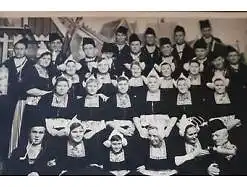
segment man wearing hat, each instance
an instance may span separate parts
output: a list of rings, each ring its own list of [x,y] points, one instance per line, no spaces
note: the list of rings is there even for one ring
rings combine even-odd
[[[204,71],[205,73],[205,77],[207,81],[211,81],[215,74],[221,74],[225,77],[228,77],[228,71],[225,60],[226,56],[226,52],[225,47],[220,47],[216,49],[215,50],[211,55],[211,59],[212,59],[211,63],[208,67],[206,71]]]
[[[177,78],[180,74],[178,67],[178,64],[175,58],[172,53],[173,49],[173,47],[171,41],[168,37],[163,37],[159,39],[159,44],[161,55],[161,60],[160,62],[156,62],[155,66],[154,64],[155,69],[159,71],[159,68],[157,68],[157,65],[161,65],[160,64],[165,62],[169,64],[174,64],[175,66],[175,70],[172,75],[172,77]]]
[[[149,27],[148,27],[145,32],[144,35],[145,42],[143,47],[142,47],[141,51],[144,57],[144,61],[146,65],[146,67],[143,73],[146,77],[150,71],[151,71],[154,66],[155,63],[159,62],[161,57],[160,56],[160,52],[158,47],[156,44],[156,34],[153,28]]]
[[[127,43],[128,37],[128,28],[124,27],[125,26],[122,26],[118,27],[115,33],[115,44],[117,51],[116,56],[116,60],[117,64],[122,64],[126,63],[126,59],[130,52],[130,48]],[[119,68],[118,72],[117,73],[119,77],[122,73],[123,69]]]
[[[173,49],[172,54],[175,58],[178,64],[178,68],[181,73],[183,70],[183,65],[191,60],[194,56],[194,52],[192,48],[186,43],[185,38],[185,29],[181,26],[177,25],[174,30],[174,36],[175,44],[173,45]]]
[[[80,76],[81,80],[85,80],[91,76],[89,75],[91,75],[96,71],[97,67],[97,63],[99,59],[96,52],[96,46],[95,42],[92,38],[86,37],[82,39],[84,40],[83,41],[82,48],[85,54],[85,58],[82,59],[78,62],[80,63],[82,67],[78,72],[79,76]]]
[[[38,172],[40,172],[45,171],[42,169],[46,167],[45,158],[44,160],[46,153],[46,147],[44,139],[46,133],[45,122],[44,120],[39,120],[35,119],[30,126],[28,137],[29,137],[27,142],[23,145],[18,146],[11,154],[11,156],[7,164],[6,171],[6,175],[37,175],[35,176],[42,174]]]
[[[240,163],[240,155],[237,147],[229,141],[229,134],[227,129],[223,122],[219,119],[215,119],[208,122],[208,124],[209,130],[212,136],[213,146],[208,148],[210,149],[211,155],[211,163],[208,168],[208,174],[212,176],[219,175],[243,175],[243,167],[246,163]]]
[[[204,41],[207,45],[207,49],[209,57],[210,57],[212,52],[214,52],[215,49],[220,46],[224,45],[220,39],[216,37],[215,38],[212,34],[212,29],[210,21],[207,19],[205,20],[201,20],[199,21],[200,27],[201,32],[202,36],[200,40]]]
[[[70,43],[69,38],[67,33],[66,36],[64,40],[64,43],[62,38],[58,33],[54,32],[49,34],[49,45],[52,55],[52,60],[53,64],[59,65],[63,63],[68,57],[70,54],[70,46],[69,48]]]
[[[130,78],[131,76],[130,68],[133,61],[137,62],[141,65],[141,69],[144,70],[146,66],[144,60],[145,60],[143,55],[141,51],[141,41],[137,34],[134,33],[130,35],[129,40],[130,51],[127,56],[123,65],[124,67],[124,71],[126,76]]]

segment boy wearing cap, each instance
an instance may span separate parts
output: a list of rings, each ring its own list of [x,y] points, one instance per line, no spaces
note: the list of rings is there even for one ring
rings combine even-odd
[[[138,36],[138,35],[134,33],[130,35],[129,40],[130,51],[126,59],[126,62],[122,65],[125,67],[124,71],[126,76],[129,78],[131,77],[131,70],[130,72],[132,62],[138,62],[140,65],[142,70],[144,70],[146,67],[146,65],[144,61],[145,60],[143,55],[141,51],[141,41]]]
[[[172,65],[172,64],[175,65],[175,69],[173,73],[173,76],[177,78],[180,74],[178,67],[177,61],[176,60],[172,53],[173,49],[172,44],[170,39],[166,37],[163,37],[159,39],[159,45],[161,53],[161,57],[160,62],[156,62],[156,64],[154,66],[157,71],[160,72],[160,64],[164,63],[165,62]]]
[[[49,34],[49,47],[51,51],[52,55],[52,63],[56,65],[60,65],[61,64],[67,59],[71,52],[70,51],[69,43],[70,44],[69,38],[67,33],[66,36],[64,40],[64,43],[62,38],[58,33],[54,32]],[[63,49],[67,48],[66,49],[66,50]]]
[[[144,57],[144,61],[146,65],[146,67],[143,73],[146,77],[150,71],[151,71],[154,66],[155,63],[159,62],[161,57],[160,56],[160,51],[157,45],[156,44],[156,34],[153,28],[149,27],[145,30],[144,37],[145,41],[144,45],[141,49],[141,51]]]
[[[120,66],[119,67],[117,71],[117,75],[120,76],[122,74],[123,70],[122,64],[126,63],[126,59],[128,56],[130,52],[130,48],[127,43],[128,37],[128,28],[127,28],[123,26],[119,26],[115,33],[115,45],[117,50],[116,51],[116,66]]]
[[[78,72],[79,76],[80,76],[81,80],[85,80],[91,76],[89,75],[91,75],[95,72],[97,68],[97,64],[98,58],[96,52],[96,46],[95,41],[91,38],[86,37],[82,39],[84,40],[83,41],[82,48],[85,54],[85,58],[82,59],[78,62],[80,63],[82,67]]]
[[[183,65],[191,60],[194,56],[194,52],[192,48],[186,43],[185,38],[186,32],[185,34],[185,29],[181,26],[177,25],[174,30],[174,36],[175,44],[173,45],[173,49],[172,54],[175,58],[178,63],[178,69],[180,69],[181,73],[183,70]]]
[[[212,33],[212,29],[210,21],[207,19],[205,20],[201,20],[199,21],[201,33],[202,35],[201,39],[198,40],[204,41],[207,46],[207,51],[210,58],[212,51],[213,53],[215,49],[219,47],[223,46],[223,45],[222,41],[218,38],[213,36]]]
[[[206,80],[210,81],[211,79],[212,81],[213,76],[217,74],[221,74],[225,77],[228,77],[228,71],[225,60],[226,56],[226,53],[225,48],[218,48],[212,53],[211,57],[212,61],[210,66],[212,67],[210,69],[209,67],[205,73]]]

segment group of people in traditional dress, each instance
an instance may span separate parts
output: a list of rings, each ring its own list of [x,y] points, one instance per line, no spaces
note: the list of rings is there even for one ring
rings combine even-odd
[[[50,33],[48,45],[41,47],[37,50],[36,59],[30,59],[26,54],[28,41],[25,37],[14,44],[14,56],[1,64],[0,71],[0,118],[1,122],[0,131],[0,144],[1,159],[4,165],[3,175],[118,175],[228,175],[246,175],[247,151],[245,143],[247,118],[245,112],[247,101],[247,67],[239,51],[232,46],[226,44],[212,35],[212,28],[209,20],[200,20],[201,38],[191,45],[185,41],[186,32],[182,26],[177,25],[174,30],[174,44],[169,37],[157,37],[154,29],[149,27],[144,32],[144,41],[135,33],[129,33],[127,27],[121,26],[115,31],[115,43],[104,42],[99,55],[94,39],[87,37],[83,38],[82,47],[85,57],[78,61],[70,58],[68,50],[62,50],[67,42],[57,33]]]

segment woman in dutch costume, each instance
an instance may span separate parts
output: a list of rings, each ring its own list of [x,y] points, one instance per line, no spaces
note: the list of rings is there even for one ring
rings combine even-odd
[[[137,168],[139,162],[139,158],[129,149],[127,139],[117,130],[113,130],[107,140],[103,143],[104,145],[101,156],[101,163],[103,166],[104,171],[108,172],[113,175],[118,176],[132,175],[133,173]]]
[[[102,141],[103,143],[106,131],[105,129],[106,127],[105,121],[106,117],[106,109],[105,111],[107,97],[102,94],[97,94],[97,93],[101,86],[100,82],[93,76],[90,76],[85,83],[86,91],[86,95],[77,101],[77,110],[78,119],[86,123],[87,124],[87,128],[84,136],[89,142],[91,147],[95,147],[94,148],[95,153],[93,155],[96,161],[98,156],[100,156],[98,153],[102,146],[103,146]]]
[[[77,99],[83,96],[86,92],[84,87],[83,86],[81,78],[78,73],[82,67],[80,63],[77,62],[72,59],[67,59],[64,63],[58,66],[58,69],[63,72],[61,73],[63,76],[71,81],[72,85],[70,89],[69,94],[70,94],[72,98]]]
[[[27,125],[31,123],[29,122],[31,118],[35,118],[39,117],[39,113],[37,107],[38,103],[42,96],[43,96],[51,92],[52,88],[52,84],[51,71],[50,73],[49,68],[51,61],[51,55],[50,51],[47,50],[47,48],[39,48],[36,55],[37,59],[37,61],[35,65],[31,66],[27,69],[25,74],[23,78],[23,82],[26,93],[27,94],[25,110],[24,111],[22,124],[19,143],[21,143],[21,140],[25,142],[27,137],[26,136],[29,128]]]
[[[70,96],[69,93],[69,88],[70,90],[72,84],[71,81],[63,76],[58,76],[60,77],[54,77],[52,81],[54,86],[53,90],[51,93],[47,94],[41,98],[38,104],[39,115],[46,120],[46,127],[49,134],[49,138],[56,136],[63,136],[67,135],[66,127],[70,119],[72,119],[75,115],[76,108],[75,99]]]

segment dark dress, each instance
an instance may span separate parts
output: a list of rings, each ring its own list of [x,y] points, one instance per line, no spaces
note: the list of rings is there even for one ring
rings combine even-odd
[[[134,108],[133,103],[133,99],[129,94],[130,102],[131,106],[126,108],[122,108],[117,106],[117,97],[115,93],[107,102],[107,109],[105,110],[109,111],[107,114],[107,120],[128,120],[132,122],[133,122],[133,117],[137,117],[138,116],[135,111]],[[136,130],[132,136],[125,136],[126,140],[127,138],[128,146],[130,151],[134,151],[138,145],[137,143],[139,138],[138,135],[137,131]],[[107,127],[107,136],[108,134],[109,136],[113,129],[111,127]],[[128,128],[127,124],[126,126],[122,126],[122,128],[126,129]]]
[[[167,101],[168,103],[169,109],[170,107],[169,113],[171,116],[175,116],[179,119],[181,118],[183,114],[186,114],[187,117],[198,116],[204,116],[204,108],[202,104],[203,102],[201,95],[196,92],[196,93],[191,90],[190,92],[191,96],[191,104],[185,104],[177,105],[178,90],[176,89],[170,89],[170,93],[169,91],[168,96],[169,100]]]
[[[140,91],[138,94],[134,95],[133,102],[134,107],[135,111],[138,116],[142,115],[159,114],[168,114],[169,110],[169,108],[167,104],[166,105],[168,97],[167,93],[160,91],[160,101],[147,101],[147,90],[143,90],[145,91]]]
[[[143,61],[144,61],[146,66],[142,73],[143,73],[144,76],[147,76],[150,72],[154,66],[154,64],[158,64],[159,61],[160,63],[160,57],[161,59],[160,52],[160,51],[158,47],[156,45],[156,47],[153,53],[149,53],[145,45],[143,48],[142,46],[141,52],[143,57]]]
[[[207,168],[209,164],[210,160],[209,157],[210,157],[209,155],[205,155],[201,157],[197,157],[192,160],[187,161],[182,164],[179,166],[178,167],[177,165],[178,175],[185,176],[202,176],[207,175]],[[176,156],[182,156],[186,155],[185,140],[181,137],[179,138],[178,138],[176,142],[176,146],[172,147],[176,150]],[[202,149],[207,149],[207,147],[201,143]]]
[[[150,141],[147,139],[142,139],[139,145],[140,153],[140,158],[142,165],[144,165],[146,170],[152,170],[157,171],[162,170],[173,169],[177,168],[175,166],[175,161],[174,159],[176,155],[176,153],[172,147],[175,146],[173,141],[169,140],[169,136],[166,140],[165,138],[166,150],[166,159],[158,159],[150,158]]]
[[[28,145],[22,146],[24,145],[20,146],[13,151],[9,160],[7,164],[7,167],[5,173],[6,175],[23,176],[27,175],[32,172],[36,172],[40,175],[46,175],[45,170],[46,172],[46,164],[47,160],[46,159],[49,152],[47,148],[47,146],[42,145],[41,151],[40,152],[35,160],[33,164],[30,164],[28,160],[28,156],[24,159],[22,161],[21,157],[25,157],[24,156],[26,153],[26,146]]]
[[[54,93],[50,93],[43,96],[42,97],[38,104],[39,111],[41,116],[44,118],[60,118],[71,119],[75,116],[76,112],[75,108],[76,106],[76,102],[73,98],[69,97],[68,98],[67,107],[60,107],[52,106],[52,102]]]
[[[120,162],[116,162],[110,161],[110,148],[108,148],[104,147],[102,151],[101,163],[103,166],[104,170],[108,172],[111,171],[129,170],[130,170],[130,173],[127,174],[130,175],[131,175],[131,173],[135,171],[138,166],[140,166],[140,159],[137,157],[138,155],[132,152],[128,149],[128,144],[127,146],[123,148],[124,154],[124,160]]]
[[[57,175],[62,172],[60,171],[66,170],[69,172],[65,175],[76,175],[80,173],[84,169],[89,166],[90,162],[90,157],[89,155],[91,154],[90,149],[86,140],[83,140],[85,151],[85,156],[83,157],[76,157],[68,156],[67,151],[68,151],[67,146],[68,141],[68,137],[57,137],[53,139],[53,142],[51,142],[51,147],[52,147],[49,157],[53,159],[55,159],[56,164],[52,169],[55,175]]]
[[[23,79],[24,89],[26,92],[31,89],[36,88],[41,90],[48,91],[52,90],[52,84],[50,74],[48,73],[49,74],[47,78],[41,77],[38,72],[38,71],[35,66],[31,66],[28,68],[26,68],[24,74],[25,72]],[[20,142],[21,142],[23,137],[26,137],[27,132],[29,128],[30,123],[32,118],[38,118],[39,116],[38,108],[37,107],[38,101],[33,103],[34,102],[27,102],[29,98],[38,98],[33,96],[26,93],[27,99],[26,104],[23,115],[23,119],[21,129],[20,138]],[[27,140],[23,139],[24,142],[27,142],[25,141]]]
[[[106,115],[108,111],[106,111],[106,103],[99,95],[99,107],[89,107],[85,106],[85,98],[87,97],[80,98],[82,99],[77,100],[77,106],[76,110],[77,116],[78,119],[84,121],[95,121],[100,122],[101,120],[105,120],[107,115]],[[102,148],[103,144],[104,139],[105,141],[106,133],[106,129],[104,129],[97,133],[91,138],[88,141],[91,147],[95,148],[93,149],[92,160],[99,160],[100,155],[99,152]],[[91,130],[87,130],[86,133],[90,131]]]

